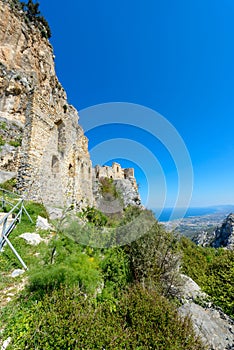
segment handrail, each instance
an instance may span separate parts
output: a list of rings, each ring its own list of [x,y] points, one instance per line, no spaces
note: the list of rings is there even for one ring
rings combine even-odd
[[[13,196],[21,197],[20,194],[16,193],[18,192],[13,192],[5,189],[1,187],[0,186],[0,191],[10,194],[15,195]]]
[[[5,214],[3,218],[0,221],[0,225],[2,225],[2,232],[0,238],[0,252],[1,252],[5,244],[6,243],[7,243],[24,268],[25,269],[27,270],[27,267],[23,260],[12,244],[8,238],[8,237],[15,227],[16,227],[17,223],[21,221],[22,213],[24,211],[30,221],[33,222],[31,218],[24,205],[24,198],[19,198],[18,201],[9,212]],[[16,215],[13,220],[14,221],[10,222],[8,226],[7,227],[7,222],[10,215],[14,213],[16,211],[17,211]]]

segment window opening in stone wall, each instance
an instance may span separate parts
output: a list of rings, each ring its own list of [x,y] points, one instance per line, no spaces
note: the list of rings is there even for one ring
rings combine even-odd
[[[59,160],[57,156],[53,155],[51,165],[52,170],[52,174],[53,174],[55,178],[57,176],[55,175],[59,173]]]
[[[69,176],[74,176],[74,168],[72,164],[69,164],[69,168],[68,166],[69,172]]]
[[[55,123],[57,125],[58,137],[58,151],[63,155],[65,151],[66,147],[66,130],[64,122],[61,119]]]

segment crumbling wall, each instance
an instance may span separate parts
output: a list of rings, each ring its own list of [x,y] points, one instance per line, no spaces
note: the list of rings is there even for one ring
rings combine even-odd
[[[4,118],[10,122],[20,122],[23,128],[22,137],[22,145],[18,151],[17,178],[17,186],[19,191],[25,194],[31,199],[42,202],[48,206],[65,206],[72,205],[80,207],[93,204],[92,183],[92,165],[88,150],[88,141],[78,123],[78,114],[74,107],[68,104],[66,94],[58,80],[55,72],[53,50],[47,39],[42,37],[40,31],[32,25],[28,26],[23,18],[23,14],[16,10],[12,12],[7,2],[0,0],[0,117]]]

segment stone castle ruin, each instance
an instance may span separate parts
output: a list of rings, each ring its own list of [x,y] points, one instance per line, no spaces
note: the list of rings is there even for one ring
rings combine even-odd
[[[108,177],[107,178],[115,180],[122,179],[126,179],[130,180],[134,183],[134,187],[137,188],[137,186],[134,174],[134,168],[122,168],[120,164],[115,162],[113,162],[111,167],[109,166],[104,166],[96,165],[94,168],[94,177],[97,179],[104,178]]]
[[[116,179],[131,179],[132,185],[135,181],[133,169],[121,169],[120,165],[114,162],[112,167],[97,167],[93,170],[88,149],[88,142],[81,127],[78,123],[78,113],[74,107],[68,104],[66,94],[55,73],[53,50],[48,40],[42,36],[40,31],[31,22],[30,26],[25,22],[22,11],[11,8],[8,1],[0,0],[0,140],[1,144],[0,161],[0,172],[7,178],[7,174],[17,176],[17,189],[32,200],[42,202],[47,206],[67,207],[71,205],[79,208],[89,205],[95,205],[95,199],[93,193],[93,171],[95,174],[96,178],[104,176]]]

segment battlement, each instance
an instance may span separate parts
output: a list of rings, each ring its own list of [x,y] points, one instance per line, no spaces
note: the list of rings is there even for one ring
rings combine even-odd
[[[104,166],[96,165],[94,169],[94,175],[96,179],[105,178],[109,178],[114,180],[123,179],[129,179],[133,180],[134,178],[134,168],[122,168],[120,164],[113,161],[112,166]]]

